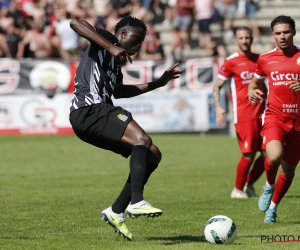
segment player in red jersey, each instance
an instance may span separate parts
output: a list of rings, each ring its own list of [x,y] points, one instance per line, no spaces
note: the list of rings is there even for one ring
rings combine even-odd
[[[278,205],[291,185],[294,175],[295,169],[300,159],[300,65],[300,48],[295,46],[293,39],[296,33],[294,20],[288,16],[281,15],[275,18],[271,23],[272,35],[276,43],[277,47],[269,52],[261,55],[258,60],[256,72],[251,82],[248,87],[248,96],[251,103],[256,104],[263,100],[262,93],[259,89],[267,76],[268,83],[268,100],[264,116],[263,127],[261,134],[266,147],[266,159],[264,164],[267,180],[260,197],[258,201],[258,206],[261,211],[265,212],[265,223],[275,223],[277,215],[276,211]],[[280,165],[280,172],[276,182],[276,176]]]
[[[264,155],[262,149],[262,140],[260,135],[262,120],[261,116],[264,108],[264,101],[256,106],[250,104],[248,98],[248,84],[250,83],[256,68],[256,64],[259,54],[251,52],[251,46],[253,39],[251,30],[247,27],[238,27],[235,32],[235,41],[239,50],[227,58],[224,62],[219,71],[218,78],[213,89],[213,96],[216,109],[216,123],[220,126],[224,121],[225,110],[220,103],[220,91],[226,81],[230,79],[230,94],[233,111],[233,116],[237,138],[242,155],[238,163],[236,170],[236,175],[235,186],[231,194],[231,198],[240,198],[257,197],[253,188],[253,184],[262,174],[264,170]],[[257,152],[261,152],[260,156],[254,161]],[[253,162],[254,162],[252,169],[249,171]]]

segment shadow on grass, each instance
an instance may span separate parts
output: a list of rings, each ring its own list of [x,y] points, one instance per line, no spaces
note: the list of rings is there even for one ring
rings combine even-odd
[[[284,198],[300,198],[300,196],[298,195],[285,195]]]
[[[10,236],[0,236],[0,239],[7,240],[26,240],[33,239],[36,237],[21,236],[12,237]]]
[[[237,239],[246,238],[259,238],[260,240],[261,236],[262,235],[240,235],[236,237]]]
[[[183,236],[165,237],[151,237],[147,239],[150,240],[155,240],[164,241],[163,245],[172,245],[186,243],[192,242],[190,243],[197,242],[207,242],[204,236],[199,236],[181,235]]]

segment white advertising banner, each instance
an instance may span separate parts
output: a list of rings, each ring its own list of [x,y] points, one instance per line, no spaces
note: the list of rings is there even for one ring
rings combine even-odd
[[[208,94],[203,91],[199,92],[183,91],[182,92],[158,93],[151,93],[128,99],[120,99],[114,100],[114,105],[123,107],[131,112],[134,118],[145,131],[150,133],[175,132],[193,132],[206,131],[210,129],[209,119]],[[25,135],[36,134],[71,134],[72,130],[69,121],[69,105],[73,94],[56,94],[53,98],[49,98],[44,95],[37,94],[28,96],[2,96],[0,102],[0,134],[21,134]]]
[[[45,95],[39,94],[34,95],[26,95],[20,96],[9,95],[1,96],[0,101],[0,135],[7,134],[21,134],[25,135],[36,134],[69,134],[73,132],[69,121],[69,108],[72,95],[70,94],[56,94],[53,98],[49,98]]]
[[[116,106],[121,106],[132,113],[133,117],[142,128],[147,132],[186,132],[205,131],[209,130],[209,121],[208,94],[210,91],[201,91],[194,92],[185,90],[187,91],[173,92],[154,92],[146,94],[129,99],[118,99],[113,101]]]

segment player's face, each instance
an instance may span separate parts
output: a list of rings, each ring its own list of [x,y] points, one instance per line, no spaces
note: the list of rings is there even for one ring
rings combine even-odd
[[[289,49],[293,47],[293,37],[295,36],[296,32],[295,30],[292,30],[289,24],[276,24],[273,28],[272,35],[275,40],[277,46],[280,50],[284,51]]]
[[[244,52],[250,52],[251,50],[251,46],[253,39],[250,32],[246,30],[238,30],[236,33],[235,42],[238,46],[241,51]]]
[[[126,52],[131,56],[137,53],[138,50],[140,49],[141,45],[145,38],[146,33],[144,29],[140,27],[129,27],[125,30],[122,30],[121,33],[121,38],[119,39],[120,43],[120,46],[125,49]]]

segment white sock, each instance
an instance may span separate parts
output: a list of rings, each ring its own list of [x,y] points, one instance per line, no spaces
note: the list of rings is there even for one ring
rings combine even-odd
[[[243,192],[243,190],[240,190],[236,188],[233,189],[238,192]]]
[[[266,186],[273,189],[275,186],[275,184],[272,184],[272,185],[267,182],[269,181],[266,181]]]
[[[276,211],[278,204],[275,204],[272,200],[269,207],[269,209],[275,209]]]

